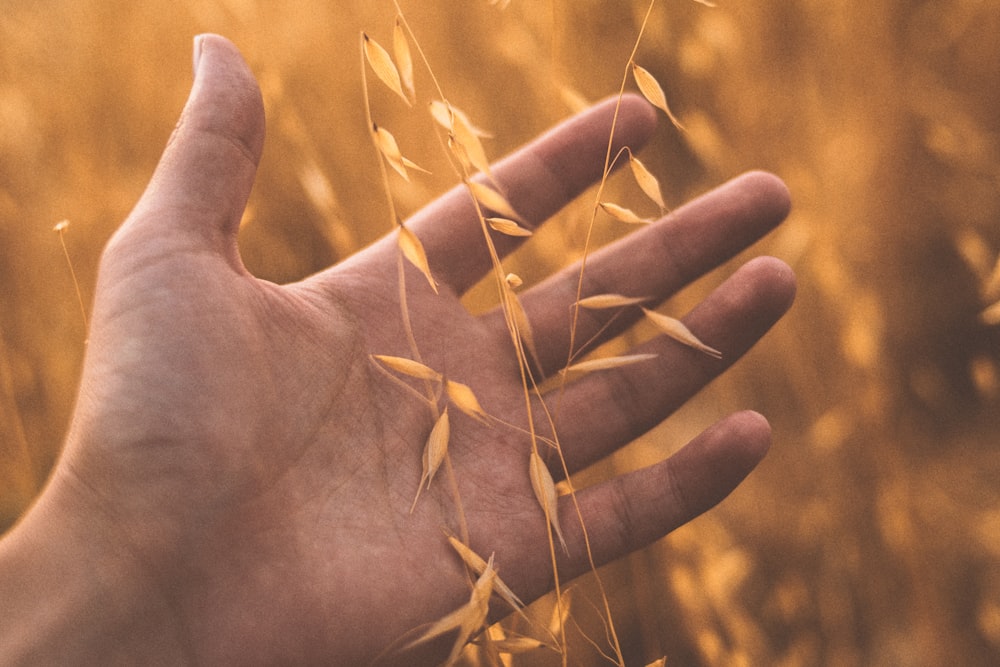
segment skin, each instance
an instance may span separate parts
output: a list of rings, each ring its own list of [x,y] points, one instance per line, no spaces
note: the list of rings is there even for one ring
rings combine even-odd
[[[235,237],[265,138],[260,91],[236,48],[220,37],[204,36],[196,44],[196,77],[190,100],[146,192],[102,255],[89,344],[75,413],[62,456],[42,496],[0,543],[0,660],[5,664],[350,664],[435,662],[448,652],[447,642],[403,656],[401,639],[460,606],[469,597],[469,577],[441,532],[461,530],[447,472],[443,470],[409,513],[421,472],[421,453],[434,419],[431,409],[374,367],[371,353],[412,357],[400,311],[395,236],[388,237],[338,265],[296,284],[280,286],[250,276],[240,261]],[[546,521],[529,482],[524,394],[508,331],[499,312],[471,316],[457,299],[491,268],[467,193],[456,188],[407,222],[425,247],[441,294],[406,264],[408,312],[424,363],[473,388],[485,410],[505,423],[482,424],[452,407],[449,453],[473,551],[494,559],[503,580],[526,602],[552,589],[552,569]],[[754,344],[792,304],[795,280],[789,268],[774,258],[756,258],[743,266],[684,319],[696,335],[724,353],[721,362],[660,336],[633,351],[657,353],[653,361],[588,376],[566,386],[559,400],[558,431],[571,473],[607,456],[657,424]],[[595,560],[600,565],[650,543],[720,502],[761,461],[771,441],[768,423],[757,413],[741,412],[723,419],[666,461],[578,492]],[[754,173],[742,176],[589,258],[582,296],[614,292],[662,300],[766,234],[788,214],[788,193],[777,177]],[[500,163],[494,172],[513,205],[531,225],[539,224],[600,176],[614,105],[611,101],[571,120]],[[520,294],[538,345],[540,371],[551,375],[565,363],[579,268],[570,267]],[[563,581],[589,570],[579,520],[568,498],[558,507],[569,550],[558,554]],[[623,99],[616,142],[638,148],[654,130],[655,114],[641,98]],[[586,341],[603,329],[608,313],[582,310],[576,340]],[[642,315],[630,308],[597,337],[605,341]],[[496,238],[501,254],[514,249],[516,240]],[[556,480],[562,468],[544,449]],[[549,432],[536,402],[539,430]],[[497,617],[510,611],[495,601]]]

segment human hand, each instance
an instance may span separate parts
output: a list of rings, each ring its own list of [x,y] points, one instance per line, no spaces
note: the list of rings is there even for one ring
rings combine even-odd
[[[89,574],[91,590],[77,589],[36,622],[61,620],[64,644],[25,650],[62,651],[61,658],[144,655],[147,662],[368,664],[413,629],[444,616],[468,598],[469,577],[441,530],[467,532],[472,550],[494,559],[501,577],[524,601],[538,598],[554,584],[546,521],[529,481],[527,423],[521,373],[501,311],[471,316],[458,298],[491,269],[482,234],[467,191],[457,187],[406,223],[423,241],[440,295],[411,266],[405,266],[409,323],[425,364],[472,388],[491,419],[487,424],[452,409],[449,457],[460,506],[444,470],[410,510],[421,475],[421,454],[434,417],[430,409],[380,372],[370,355],[412,356],[399,290],[395,234],[336,266],[293,285],[279,286],[250,276],[239,259],[236,236],[264,140],[264,119],[257,85],[234,47],[221,37],[202,37],[193,93],[148,189],[102,256],[85,369],[66,449],[41,500],[0,546],[0,591],[30,550],[51,561],[35,568],[57,582]],[[644,363],[589,375],[562,388],[556,428],[571,473],[612,453],[658,423],[748,349],[789,308],[795,287],[791,271],[777,259],[759,258],[746,264],[686,317],[687,326],[724,354],[718,361],[661,336],[640,347],[659,356]],[[594,559],[603,564],[651,542],[721,501],[764,456],[771,434],[764,418],[745,411],[722,420],[663,463],[576,492]],[[588,258],[582,296],[605,293],[648,296],[653,305],[752,243],[784,218],[789,204],[784,186],[772,176],[749,173]],[[498,165],[494,173],[514,207],[532,224],[539,224],[600,176],[614,105],[605,104],[564,124]],[[554,374],[566,363],[579,268],[571,267],[521,294],[544,374]],[[558,508],[568,551],[556,551],[562,581],[590,569],[577,512],[565,497]],[[645,102],[627,96],[621,108],[615,142],[637,148],[651,133],[655,119]],[[631,308],[605,329],[602,311],[582,311],[575,340],[609,339],[643,314]],[[44,594],[40,573],[11,598],[11,609]],[[69,623],[75,605],[90,610],[90,625]],[[497,237],[500,254],[513,250],[515,240]],[[554,477],[562,476],[557,459],[549,457]]]

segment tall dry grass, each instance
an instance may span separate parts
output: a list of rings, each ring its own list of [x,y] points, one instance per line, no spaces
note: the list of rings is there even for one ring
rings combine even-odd
[[[1000,60],[1000,7],[984,0],[720,2],[716,9],[677,0],[657,3],[638,58],[661,82],[687,133],[664,127],[641,159],[658,175],[669,206],[747,168],[769,168],[787,180],[796,201],[792,219],[763,248],[791,262],[801,279],[798,301],[790,316],[739,366],[659,429],[618,455],[598,474],[638,467],[670,452],[728,410],[752,406],[771,417],[777,440],[762,468],[721,507],[655,546],[602,571],[628,664],[641,664],[662,653],[675,665],[990,664],[1000,659],[1000,460],[997,448],[1000,342],[993,320],[980,314],[1000,297],[995,267],[1000,246],[1000,87],[994,67]],[[190,37],[205,30],[226,34],[241,47],[262,81],[269,119],[269,142],[241,239],[246,264],[259,276],[280,282],[301,278],[385,233],[384,199],[365,119],[357,41],[361,29],[387,44],[395,12],[390,2],[118,2],[12,2],[0,12],[0,523],[9,526],[30,502],[57,456],[72,404],[86,334],[54,224],[68,218],[64,239],[88,302],[100,248],[141,192],[175,121],[190,82]],[[648,2],[512,2],[504,12],[484,1],[429,1],[402,5],[450,99],[493,133],[489,154],[501,155],[570,112],[556,81],[591,101],[616,91]],[[389,102],[393,93],[371,85],[372,104],[411,157],[433,173],[393,189],[403,216],[454,183],[454,174],[420,116]],[[513,269],[529,282],[577,256],[583,210],[572,208],[514,260]],[[574,616],[590,636],[603,636],[591,582],[574,591]],[[720,279],[715,275],[674,300],[680,312]],[[623,200],[637,201],[635,185],[619,178],[612,183]],[[581,638],[570,637],[581,665],[594,654]],[[493,289],[472,293],[469,307],[484,309]],[[603,225],[594,240],[603,244],[621,229]],[[525,656],[517,664],[546,664],[545,656]]]

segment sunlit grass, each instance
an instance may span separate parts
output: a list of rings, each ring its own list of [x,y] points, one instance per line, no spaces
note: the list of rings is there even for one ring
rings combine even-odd
[[[1000,457],[996,452],[999,341],[993,319],[979,317],[1000,298],[996,268],[1000,237],[1000,83],[995,79],[1000,12],[989,3],[812,3],[771,1],[706,7],[694,2],[657,3],[636,60],[659,80],[683,133],[665,123],[641,161],[657,177],[667,208],[747,168],[770,168],[789,182],[796,205],[791,221],[761,247],[793,264],[801,280],[798,302],[790,315],[749,358],[671,421],[589,476],[639,467],[665,455],[729,410],[752,406],[768,415],[776,429],[775,446],[761,469],[722,507],[648,550],[606,570],[604,577],[628,665],[668,654],[667,664],[984,664],[1000,651],[1000,538]],[[239,44],[262,82],[269,122],[268,145],[241,239],[245,261],[255,274],[281,283],[308,275],[389,231],[378,162],[366,125],[357,45],[360,31],[391,45],[395,11],[391,2],[297,2],[293,8],[244,0],[171,3],[8,3],[0,19],[0,525],[9,525],[23,510],[54,462],[69,417],[87,331],[59,240],[63,239],[88,304],[99,250],[141,192],[188,92],[191,35],[204,31],[222,32]],[[451,100],[494,135],[483,143],[490,156],[500,156],[564,116],[578,103],[616,93],[648,2],[513,2],[504,11],[483,1],[402,4]],[[370,86],[379,121],[429,175],[393,181],[393,194],[402,218],[458,180],[422,112],[411,110],[390,90]],[[592,199],[572,207],[506,267],[528,283],[579,256]],[[595,653],[583,638],[605,636],[592,583],[574,589],[570,646],[581,661]],[[626,202],[642,217],[657,214],[629,175],[612,178],[607,201]],[[720,279],[713,275],[672,302],[681,313]],[[469,307],[480,311],[497,298],[489,285],[470,294]],[[621,234],[623,225],[596,225],[595,246]],[[64,218],[71,222],[62,238],[51,229]],[[431,84],[417,67],[416,87]],[[516,664],[547,664],[542,655]]]

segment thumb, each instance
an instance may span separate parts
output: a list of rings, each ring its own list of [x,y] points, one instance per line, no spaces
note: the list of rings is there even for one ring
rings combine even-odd
[[[251,71],[234,45],[224,38],[214,35],[201,35],[194,40],[195,81],[189,98],[148,187],[121,231],[130,232],[179,235],[184,240],[221,253],[239,263],[234,239],[252,187],[263,146],[265,121],[261,94]]]

